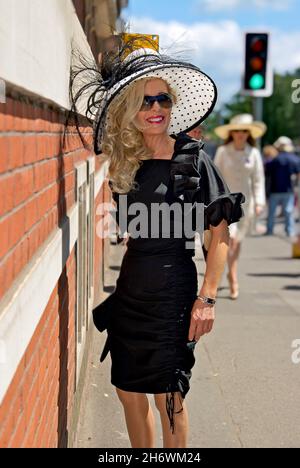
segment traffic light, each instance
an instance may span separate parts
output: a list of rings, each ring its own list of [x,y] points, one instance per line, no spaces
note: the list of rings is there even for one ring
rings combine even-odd
[[[272,80],[269,57],[269,33],[246,33],[245,48],[245,61],[244,80],[242,93],[248,95],[260,97],[270,96],[272,93]]]

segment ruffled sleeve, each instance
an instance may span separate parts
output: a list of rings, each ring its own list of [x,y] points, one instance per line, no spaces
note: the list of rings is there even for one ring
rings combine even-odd
[[[228,225],[235,222],[239,221],[244,214],[241,204],[245,202],[245,197],[241,192],[233,193],[230,190],[222,176],[219,170],[208,155],[200,148],[198,159],[198,171],[200,175],[200,186],[196,198],[198,203],[204,203],[204,229],[209,229],[209,225],[216,226],[224,219],[227,221]]]

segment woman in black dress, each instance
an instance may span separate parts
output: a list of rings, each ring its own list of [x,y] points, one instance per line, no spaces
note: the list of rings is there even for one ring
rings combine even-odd
[[[198,124],[211,112],[216,100],[216,89],[211,79],[193,65],[167,58],[146,49],[140,49],[118,64],[118,79],[113,79],[107,87],[105,97],[101,102],[94,121],[94,144],[96,153],[104,152],[102,157],[109,160],[109,182],[117,208],[117,219],[120,234],[127,232],[129,237],[115,291],[93,311],[95,324],[101,330],[107,327],[108,336],[100,361],[110,352],[112,361],[111,381],[124,408],[127,427],[132,447],[155,447],[154,416],[146,394],[154,394],[155,402],[160,414],[163,433],[164,447],[187,447],[188,417],[184,399],[188,391],[192,368],[195,362],[194,347],[201,336],[211,331],[215,317],[214,305],[218,286],[226,260],[228,244],[228,224],[237,221],[242,215],[243,194],[231,194],[217,169],[202,149],[203,144],[182,133]],[[192,220],[193,229],[200,225],[195,219],[197,209],[202,216],[200,230],[211,237],[203,247],[206,259],[206,269],[203,282],[198,289],[196,266],[193,260],[195,232],[186,234],[187,223]],[[173,213],[169,206],[177,206]]]

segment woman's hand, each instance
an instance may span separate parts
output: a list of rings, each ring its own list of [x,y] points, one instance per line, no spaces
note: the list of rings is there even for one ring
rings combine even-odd
[[[189,331],[189,340],[191,341],[193,340],[198,341],[203,334],[209,333],[212,329],[215,318],[215,307],[204,303],[200,299],[196,299],[194,303],[193,308],[191,314],[191,319]]]

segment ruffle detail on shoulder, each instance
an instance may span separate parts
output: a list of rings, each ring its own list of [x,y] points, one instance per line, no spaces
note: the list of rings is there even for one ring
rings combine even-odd
[[[202,149],[204,145],[202,141],[195,140],[185,134],[179,134],[176,140],[170,173],[171,180],[173,181],[173,193],[175,197],[183,202],[194,203],[202,203],[204,206],[204,229],[208,229],[210,224],[216,226],[224,219],[230,224],[239,220],[244,214],[241,204],[245,202],[245,196],[241,193],[231,193],[230,190],[220,172],[211,159]]]
[[[220,196],[214,200],[208,205],[204,207],[204,229],[208,229],[209,225],[216,226],[224,219],[226,220],[229,225],[240,220],[244,215],[244,213],[241,204],[245,202],[245,198],[243,194],[239,192],[235,193],[231,193],[225,194]]]
[[[204,143],[194,140],[185,134],[182,133],[177,136],[174,149],[174,155],[171,161],[170,177],[173,182],[173,193],[176,198],[184,202],[192,202],[196,192],[200,190],[200,184],[201,176],[197,170],[196,155],[199,154],[199,150],[203,145]]]

